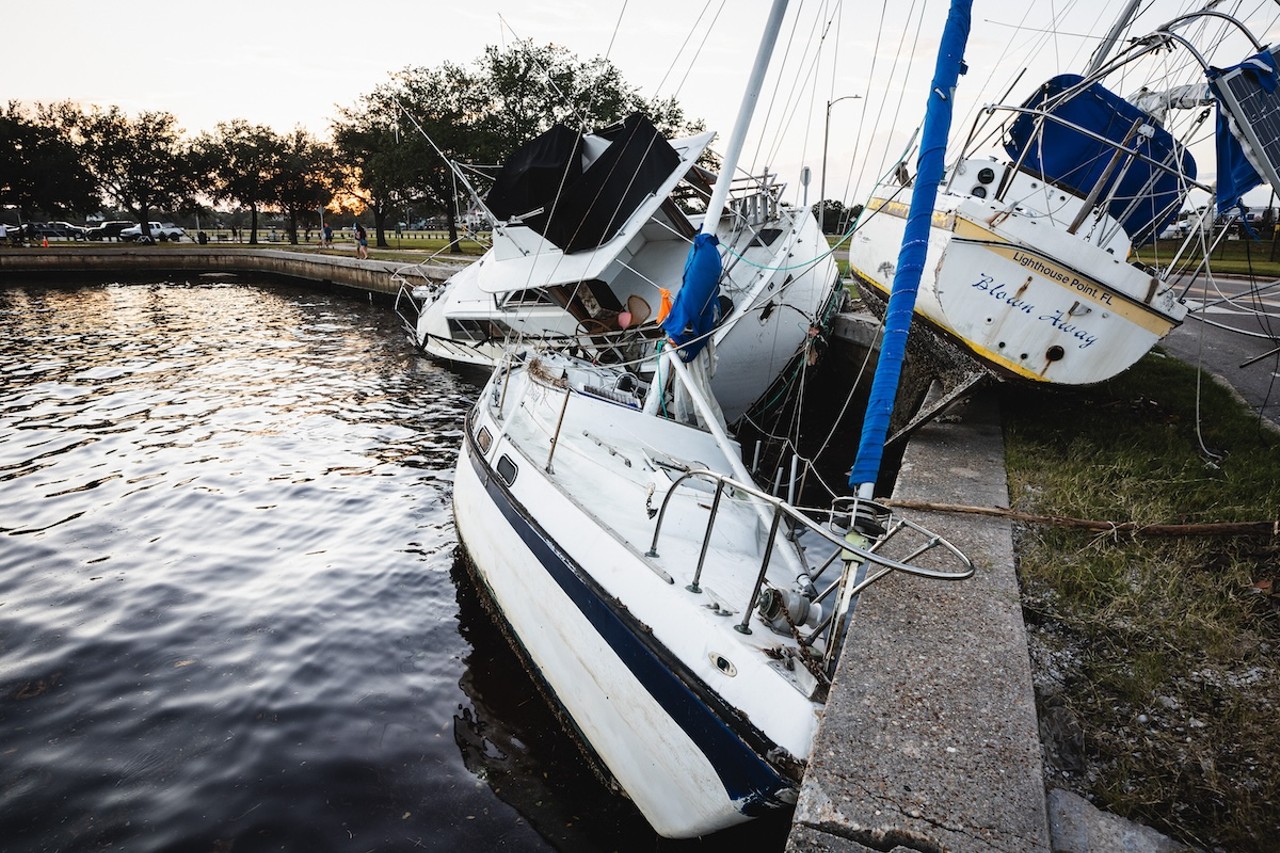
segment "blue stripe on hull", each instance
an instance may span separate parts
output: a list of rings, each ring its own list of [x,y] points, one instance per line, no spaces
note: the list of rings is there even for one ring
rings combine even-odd
[[[469,417],[465,436],[473,468],[491,499],[532,554],[628,668],[631,673],[706,756],[724,786],[726,794],[743,815],[756,816],[771,808],[785,805],[776,794],[793,787],[726,723],[726,717],[717,713],[708,700],[729,712],[730,708],[707,688],[702,696],[689,687],[697,678],[686,670],[687,682],[674,671],[678,664],[670,654],[660,655],[652,638],[643,637],[634,629],[635,620],[630,620],[613,607],[575,561],[556,546],[488,466],[474,445]],[[764,736],[756,731],[754,739],[767,749]]]

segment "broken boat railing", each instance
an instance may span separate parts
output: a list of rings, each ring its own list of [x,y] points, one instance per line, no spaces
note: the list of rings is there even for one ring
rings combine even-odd
[[[695,478],[714,483],[715,490],[699,555],[688,590],[700,594],[700,582],[721,500],[727,488],[772,510],[772,520],[762,559],[741,621],[734,626],[740,633],[751,634],[750,618],[760,604],[767,585],[766,575],[784,519],[788,524],[787,538],[794,539],[805,529],[834,547],[832,554],[801,582],[810,588],[805,594],[809,604],[820,604],[836,592],[836,601],[851,601],[874,582],[895,571],[935,580],[965,580],[976,571],[971,559],[945,538],[873,501],[853,497],[838,499],[830,509],[801,508],[754,486],[708,469],[692,469],[678,477],[667,491],[658,510],[651,545],[645,556],[656,559],[663,525],[671,499],[684,482]],[[840,608],[835,607],[805,635],[789,617],[784,617],[802,646],[811,647],[820,636],[827,637],[823,669],[831,676],[842,632]],[[900,561],[879,553],[889,541],[905,531],[925,540]],[[959,563],[960,569],[945,570],[916,565],[913,561],[940,546]],[[846,569],[820,592],[812,586],[838,558]],[[839,523],[843,528],[838,533],[830,529]],[[762,612],[761,619],[772,621]]]

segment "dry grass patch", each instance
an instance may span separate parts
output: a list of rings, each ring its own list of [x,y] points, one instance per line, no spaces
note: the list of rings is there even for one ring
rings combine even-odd
[[[1030,526],[1019,531],[1019,563],[1050,782],[1074,790],[1112,811],[1139,820],[1196,847],[1229,851],[1280,851],[1280,644],[1280,598],[1267,592],[1280,584],[1280,550],[1274,537],[1211,537],[1155,538]],[[1201,381],[1198,417],[1196,371],[1157,352],[1112,382],[1079,391],[1051,393],[1013,387],[1003,391],[1011,498],[1016,510],[1110,521],[1171,524],[1276,519],[1280,513],[1280,441],[1215,383]]]

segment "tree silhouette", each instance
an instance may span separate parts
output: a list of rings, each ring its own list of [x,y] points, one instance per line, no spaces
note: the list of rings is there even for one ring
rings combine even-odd
[[[174,116],[166,112],[143,112],[133,119],[114,106],[104,110],[96,107],[89,112],[73,115],[75,109],[68,107],[67,112],[86,163],[96,179],[100,190],[108,199],[138,216],[144,240],[151,240],[149,221],[154,210],[175,210],[188,203],[194,186],[190,152],[181,139],[181,131]]]
[[[192,143],[193,163],[201,177],[202,189],[216,201],[234,201],[250,210],[250,244],[257,244],[258,214],[262,208],[276,203],[280,194],[280,177],[286,157],[285,141],[268,126],[254,125],[240,118],[230,121],[219,123],[213,133],[203,133]]]
[[[41,212],[70,215],[71,211],[89,211],[97,208],[96,183],[71,139],[69,129],[61,120],[56,109],[38,107],[35,116],[26,115],[14,101],[0,112],[0,149],[7,153],[0,160],[0,206],[15,208],[21,221],[27,221]]]

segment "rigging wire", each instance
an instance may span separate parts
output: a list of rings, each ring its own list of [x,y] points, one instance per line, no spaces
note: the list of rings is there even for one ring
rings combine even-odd
[[[893,106],[892,115],[887,126],[891,128],[897,127],[907,92],[907,79],[914,61],[925,16],[925,5],[918,5],[918,0],[912,0],[906,14],[906,24],[900,32],[899,40],[883,91],[897,90],[897,98],[892,101]],[[885,111],[891,100],[887,97],[880,99],[873,126],[884,127]],[[887,162],[889,147],[895,143],[887,134],[880,152],[877,170],[882,170]],[[913,16],[916,21],[915,35],[910,52],[904,50]],[[854,165],[852,158],[846,180],[845,198],[849,195]],[[908,60],[901,81],[896,83],[899,65],[904,56]],[[882,10],[881,22],[882,27],[889,0],[885,0]],[[865,171],[865,161],[859,173],[859,186]],[[868,80],[868,89],[875,76],[870,76]],[[875,53],[879,55],[879,36]]]
[[[682,92],[685,84],[697,61],[701,56],[711,33],[715,31],[718,20],[725,7],[726,0],[722,0],[717,8],[715,14],[704,32],[702,40],[690,60],[689,64],[671,96],[675,98]],[[671,66],[673,68],[684,48],[683,44],[681,49],[673,60]],[[690,30],[690,34],[686,39],[686,43],[696,30],[698,21],[694,25]],[[655,99],[666,80],[666,75],[655,92]],[[709,0],[703,12],[711,5]],[[704,16],[700,14],[698,22]]]
[[[795,123],[795,117],[803,103],[802,91],[815,91],[818,66],[821,55],[821,37],[816,33],[823,28],[823,17],[813,16],[808,37],[803,40],[804,49],[796,61],[801,73],[788,74],[787,69],[792,47],[798,37],[800,19],[798,15],[793,21],[792,32],[782,61],[777,70],[771,99],[764,120],[761,124],[752,172],[757,172],[768,168],[768,164],[777,160],[787,132]],[[772,132],[772,145],[766,145],[765,140],[769,133],[775,109],[779,111],[778,121]],[[790,90],[784,97],[782,93],[782,80],[787,77],[791,78]],[[805,140],[807,144],[807,131],[812,119],[812,108],[808,120],[802,123],[806,129]]]
[[[669,63],[666,70],[654,90],[653,97],[658,98],[668,79],[671,75],[684,52],[688,46],[702,19],[706,14],[710,7],[711,0],[706,0],[699,14],[686,34],[684,39]],[[677,94],[680,89],[677,85]],[[723,1],[720,7],[723,8]],[[681,84],[684,78],[682,77]]]

